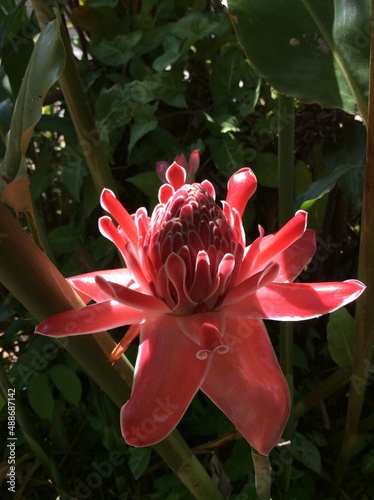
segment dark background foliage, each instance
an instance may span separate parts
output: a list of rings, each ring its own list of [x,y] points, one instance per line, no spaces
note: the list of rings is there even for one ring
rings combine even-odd
[[[160,183],[154,167],[160,159],[171,163],[175,155],[199,149],[201,161],[196,180],[210,179],[222,200],[225,196],[227,179],[234,171],[248,164],[258,177],[259,189],[247,207],[244,219],[248,242],[256,236],[258,223],[269,233],[277,230],[278,212],[277,144],[278,132],[278,95],[247,63],[225,8],[217,1],[194,0],[170,1],[73,0],[60,5],[71,40],[84,93],[94,116],[95,128],[86,133],[86,144],[77,136],[64,96],[57,82],[45,96],[42,118],[36,127],[26,154],[31,194],[40,231],[48,255],[65,276],[121,265],[112,245],[99,235],[96,222],[101,213],[98,196],[83,153],[85,149],[100,144],[104,149],[121,201],[132,214],[139,206],[154,207]],[[17,427],[17,498],[67,498],[190,499],[188,491],[152,450],[126,447],[120,434],[117,408],[86,375],[62,347],[51,339],[33,336],[36,321],[5,289],[0,287],[1,363],[9,384],[14,387],[24,412],[36,427],[46,448],[51,449],[61,474],[61,489],[57,489],[29,448],[21,428]],[[318,248],[314,260],[300,277],[301,281],[332,281],[356,277],[366,134],[360,118],[346,112],[297,101],[295,133],[295,209],[308,208],[310,226],[318,232]],[[349,309],[321,319],[297,324],[295,338],[295,442],[292,466],[290,499],[328,498],[328,484],[343,431],[352,347],[354,304]],[[199,393],[181,422],[179,430],[223,491],[234,500],[256,498],[250,447],[212,403]],[[0,12],[1,51],[0,86],[0,156],[5,156],[5,135],[9,128],[13,108],[39,29],[31,5],[7,0]],[[363,499],[374,496],[372,397],[368,397],[350,468],[341,487],[341,498]],[[2,498],[7,496],[6,404],[0,396],[3,453],[0,471]],[[271,452],[274,480],[274,498],[279,498],[277,482],[286,461],[281,447]],[[333,392],[322,393],[331,377],[342,378]],[[278,324],[267,324],[276,349],[278,344]],[[135,361],[136,345],[127,352],[131,361]],[[124,329],[112,332],[117,341],[123,336]],[[305,398],[319,387],[315,400]],[[20,222],[26,227],[26,219],[20,214]]]

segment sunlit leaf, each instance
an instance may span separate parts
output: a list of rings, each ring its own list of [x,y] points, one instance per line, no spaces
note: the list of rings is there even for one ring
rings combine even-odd
[[[295,208],[300,209],[307,210],[319,199],[330,192],[334,187],[339,179],[345,174],[354,169],[358,169],[356,165],[341,165],[328,175],[327,176],[312,183],[305,192],[298,196],[295,201]]]

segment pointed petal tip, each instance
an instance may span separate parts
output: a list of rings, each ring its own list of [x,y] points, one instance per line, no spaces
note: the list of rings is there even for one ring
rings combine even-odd
[[[52,337],[56,338],[60,338],[73,335],[80,335],[79,324],[70,317],[70,313],[76,310],[72,310],[56,314],[45,320],[35,327],[34,333],[40,335]]]
[[[352,285],[352,286],[354,290],[351,295],[352,295],[351,301],[359,297],[366,289],[366,285],[360,281],[355,279],[349,279],[351,280],[346,280],[342,283],[346,283]]]
[[[199,149],[196,149],[192,151],[189,158],[189,165],[191,169],[192,167],[193,172],[196,173],[199,167],[200,163],[200,158]]]
[[[108,204],[108,200],[115,198],[117,198],[116,197],[113,191],[107,188],[104,188],[101,193],[100,198],[100,204],[102,208],[108,211],[109,211],[107,208]]]
[[[171,184],[174,189],[177,190],[185,184],[186,178],[186,171],[183,167],[174,161],[167,170],[166,173],[166,178],[169,184]]]

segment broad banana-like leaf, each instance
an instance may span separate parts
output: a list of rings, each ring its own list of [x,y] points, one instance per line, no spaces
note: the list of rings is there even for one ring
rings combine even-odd
[[[351,114],[359,113],[364,121],[367,122],[370,39],[370,0],[228,0],[228,7],[230,16],[239,41],[243,48],[251,64],[264,79],[280,93],[294,97],[305,102],[316,102],[325,107],[342,109]]]

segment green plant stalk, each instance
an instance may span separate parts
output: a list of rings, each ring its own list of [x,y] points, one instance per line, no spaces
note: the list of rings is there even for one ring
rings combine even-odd
[[[54,483],[59,491],[63,492],[66,488],[65,482],[57,464],[50,451],[35,427],[24,408],[16,392],[15,396],[16,402],[15,404],[16,418],[17,425],[19,425],[26,440],[30,448],[33,452],[37,460],[48,472],[53,479]],[[11,388],[6,373],[2,364],[0,364],[0,389],[6,401],[8,398],[8,389]]]
[[[269,457],[260,454],[252,448],[252,458],[255,471],[255,484],[257,496],[258,500],[270,500],[271,496],[271,469]]]
[[[281,227],[294,215],[293,211],[294,193],[294,99],[288,96],[278,95],[278,169],[279,191],[279,226]],[[280,363],[288,384],[291,398],[291,412],[283,434],[284,440],[291,440],[293,433],[293,417],[292,413],[293,397],[293,324],[289,322],[282,322],[280,325]],[[281,490],[282,498],[287,498],[290,484],[292,457],[291,452],[289,448],[285,448],[286,457],[282,474],[279,482]]]
[[[355,441],[361,415],[372,357],[372,348],[374,340],[374,309],[372,305],[374,290],[374,209],[373,201],[374,193],[374,34],[372,31],[371,40],[369,101],[369,113],[367,131],[367,152],[362,211],[359,260],[358,278],[365,284],[367,288],[364,294],[356,301],[356,323],[354,344],[353,363],[344,438],[337,461],[332,483],[332,492],[337,491],[349,461]],[[372,0],[372,24],[374,20],[374,0]]]
[[[64,23],[61,23],[61,36],[64,46],[66,54],[66,63],[65,68],[59,79],[59,83],[78,137],[80,147],[85,158],[93,181],[99,195],[104,187],[109,188],[116,192],[116,187],[107,159],[103,143],[100,139],[98,130],[91,112],[90,106],[82,84],[80,76],[77,69],[72,51],[70,40],[66,29]],[[54,7],[50,0],[33,0],[33,7],[39,24],[42,29],[44,23],[55,19]]]
[[[40,322],[54,314],[83,306],[81,302],[68,283],[40,249],[24,231],[4,204],[0,201],[0,281],[29,311]],[[61,344],[108,396],[120,408],[129,397],[133,371],[131,364],[123,357],[113,366],[108,362],[108,356],[116,344],[107,332],[91,335],[66,337],[60,340]],[[222,500],[222,497],[209,476],[177,431],[173,431],[165,440],[153,447],[197,499]]]

